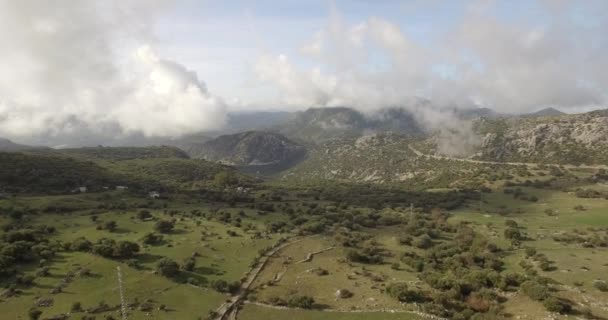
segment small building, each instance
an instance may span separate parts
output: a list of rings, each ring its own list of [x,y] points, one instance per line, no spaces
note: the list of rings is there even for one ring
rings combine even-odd
[[[81,186],[82,187],[78,187],[74,189],[72,189],[72,193],[86,193],[87,191],[87,187]]]
[[[116,186],[115,189],[119,191],[124,191],[128,189],[128,187],[126,186]]]
[[[148,193],[148,196],[153,199],[157,199],[160,198],[160,193],[156,191],[152,191]]]
[[[239,193],[249,193],[250,189],[249,188],[245,188],[245,187],[240,186],[236,188],[236,192]]]

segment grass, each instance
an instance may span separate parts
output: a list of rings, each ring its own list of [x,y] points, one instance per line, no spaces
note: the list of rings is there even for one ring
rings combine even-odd
[[[154,275],[156,261],[162,257],[168,257],[180,263],[197,252],[195,271],[184,273],[180,281],[190,277],[195,279],[237,281],[245,275],[260,249],[270,246],[285,234],[263,234],[266,224],[275,221],[287,221],[289,217],[281,211],[280,203],[291,203],[295,209],[305,201],[288,193],[279,200],[263,200],[260,191],[255,202],[272,202],[278,211],[259,215],[257,210],[240,205],[229,207],[224,203],[205,202],[185,196],[177,196],[169,200],[154,200],[150,210],[154,218],[144,222],[136,218],[137,209],[128,209],[150,200],[121,192],[52,196],[22,197],[0,201],[0,207],[18,206],[42,209],[52,206],[64,208],[61,213],[47,212],[26,216],[31,224],[55,226],[58,231],[51,240],[70,241],[82,236],[94,241],[103,237],[137,242],[143,246],[138,259],[143,268],[138,270],[112,260],[84,253],[62,252],[51,263],[51,277],[38,277],[34,287],[22,289],[24,294],[0,301],[0,314],[9,318],[25,318],[28,310],[38,297],[53,297],[53,306],[41,309],[44,313],[42,318],[69,311],[73,302],[80,301],[85,309],[103,301],[113,306],[118,304],[115,266],[122,265],[127,301],[152,299],[156,307],[149,318],[142,312],[134,310],[128,319],[191,319],[205,316],[220,305],[227,297],[212,290],[188,285]],[[405,250],[419,250],[399,244],[400,227],[384,227],[362,230],[393,255],[379,265],[366,265],[346,262],[346,250],[340,246],[315,256],[312,261],[298,264],[310,252],[337,245],[332,235],[320,235],[308,237],[281,250],[268,264],[253,285],[254,291],[249,298],[264,302],[273,297],[286,298],[293,295],[313,296],[318,306],[329,311],[292,309],[288,310],[248,304],[239,315],[239,319],[342,319],[347,320],[370,319],[421,319],[414,313],[370,312],[374,310],[415,311],[415,305],[401,304],[383,292],[386,285],[395,282],[404,282],[423,291],[429,290],[408,267],[402,264],[396,270],[391,267]],[[608,227],[607,199],[579,199],[572,193],[522,187],[524,193],[538,197],[537,202],[519,200],[501,191],[483,194],[482,202],[471,202],[468,207],[452,211],[451,223],[469,222],[478,231],[505,250],[506,272],[524,272],[519,262],[527,259],[522,248],[513,248],[503,235],[506,219],[515,220],[532,239],[522,245],[534,247],[554,262],[555,270],[541,273],[560,283],[558,295],[593,309],[595,315],[608,317],[605,310],[608,294],[600,292],[592,286],[596,279],[608,280],[607,248],[584,248],[579,244],[563,244],[551,239],[555,232],[570,232],[575,229],[586,230],[590,227]],[[240,228],[211,219],[188,215],[194,209],[207,213],[216,209],[236,215],[243,210],[242,225],[250,224],[265,236],[258,238]],[[508,313],[542,319],[547,314],[542,305],[519,294],[509,298],[505,306]],[[153,231],[156,219],[176,218],[174,231],[164,236],[164,243],[156,246],[142,245],[141,240],[146,233]],[[94,276],[74,279],[62,294],[50,295],[49,290],[57,285],[67,272],[81,266],[91,269]],[[115,220],[119,228],[114,232],[96,229],[97,223]],[[124,210],[99,210],[99,203],[128,203]],[[335,292],[339,289],[347,289],[355,294],[350,299],[336,299]],[[329,275],[321,276],[311,271],[317,268],[328,270]],[[334,203],[307,199],[323,207]],[[268,285],[277,274],[284,274],[276,284]],[[32,274],[37,266],[29,265],[22,270]],[[169,311],[159,311],[157,306],[165,304]],[[547,208],[557,212],[555,216],[546,215]],[[583,205],[584,211],[573,210],[575,205]],[[165,210],[182,212],[172,217]],[[9,217],[0,217],[0,225],[8,221]],[[90,219],[94,210],[98,222]],[[235,231],[238,236],[229,236],[228,231]],[[366,211],[370,208],[357,208]]]
[[[132,302],[136,299],[142,302],[148,299],[154,300],[154,306],[166,305],[168,312],[160,311],[155,308],[150,312],[152,316],[146,316],[145,312],[135,310],[130,313],[129,319],[192,319],[194,315],[205,316],[224,300],[224,296],[211,290],[198,288],[183,284],[179,284],[145,270],[138,270],[130,268],[123,264],[84,253],[62,253],[53,263],[50,277],[38,277],[35,286],[23,290],[23,294],[17,297],[12,297],[0,303],[0,313],[4,319],[26,319],[28,311],[38,297],[53,299],[53,306],[46,308],[39,308],[43,313],[42,318],[69,312],[73,302],[80,302],[84,309],[95,306],[102,301],[113,307],[120,303],[116,270],[116,266],[122,266],[124,286],[126,301]],[[50,294],[49,290],[60,282],[69,270],[73,270],[78,267],[85,267],[90,269],[93,275],[89,277],[76,277],[61,294]],[[97,314],[101,315],[112,314],[117,317],[116,311]]]
[[[414,320],[425,319],[415,314],[411,313],[370,312],[330,312],[293,309],[287,310],[276,309],[257,305],[247,304],[239,314],[237,318],[244,320],[267,320],[271,319],[294,320],[315,320],[319,319],[336,320]]]
[[[414,283],[417,279],[414,274],[403,269],[393,270],[390,266],[392,262],[398,261],[401,249],[397,242],[395,229],[376,230],[376,240],[394,253],[394,257],[389,258],[382,265],[365,265],[347,262],[345,249],[340,247],[318,254],[309,262],[297,263],[306,257],[308,253],[324,249],[335,245],[335,241],[331,238],[318,236],[306,238],[284,249],[272,259],[254,284],[257,300],[266,301],[273,297],[287,297],[293,295],[306,295],[314,297],[317,304],[321,307],[342,311],[387,309],[404,310],[403,306],[383,292],[387,283],[408,281]],[[335,292],[340,289],[347,289],[353,293],[353,297],[346,299],[336,299]],[[320,268],[328,271],[328,275],[318,275],[313,271]],[[275,284],[269,285],[277,274],[282,274],[282,278]],[[372,278],[376,276],[385,280],[377,281]]]
[[[145,234],[154,230],[155,219],[173,219],[161,209],[151,210],[154,220],[141,221],[136,218],[137,209],[111,210],[95,214],[97,221],[92,220],[91,209],[97,207],[99,195],[88,194],[82,195],[17,198],[0,202],[2,207],[27,205],[31,208],[42,209],[50,205],[60,205],[76,211],[65,213],[42,213],[27,216],[28,224],[54,226],[58,231],[49,239],[69,242],[79,237],[85,237],[92,241],[105,237],[138,242],[142,247],[137,259],[142,267],[138,270],[112,260],[106,259],[87,253],[63,252],[50,261],[51,277],[37,277],[36,284],[33,288],[23,288],[23,294],[18,297],[11,297],[0,303],[0,314],[24,318],[38,297],[53,297],[53,307],[39,308],[44,312],[42,318],[70,311],[72,303],[80,301],[85,309],[104,301],[113,307],[119,303],[116,276],[116,266],[121,265],[123,270],[127,301],[152,299],[156,307],[164,303],[170,311],[166,312],[155,309],[149,318],[143,312],[135,311],[128,319],[192,319],[199,316],[206,317],[209,311],[216,309],[227,297],[212,290],[176,282],[154,274],[156,261],[162,257],[168,257],[180,263],[197,251],[196,266],[194,272],[183,272],[182,281],[189,277],[209,280],[221,279],[229,282],[238,281],[247,273],[250,264],[258,254],[259,250],[275,243],[279,235],[256,238],[236,227],[201,217],[183,217],[177,214],[174,231],[164,235],[164,243],[157,246],[142,245],[141,239]],[[91,269],[95,276],[88,278],[76,278],[63,293],[52,295],[48,292],[59,283],[66,273],[80,266]],[[168,208],[188,212],[195,208],[205,212],[215,206],[211,203],[203,204],[169,201]],[[252,224],[257,230],[264,231],[264,223],[256,220],[252,210],[244,210],[254,218],[242,217],[244,223]],[[97,230],[96,226],[106,221],[115,221],[118,226],[117,231]],[[116,198],[128,202],[143,201],[125,194],[115,193]],[[33,274],[38,265],[27,265],[24,269]],[[236,231],[237,236],[228,236],[228,230]],[[2,216],[0,223],[5,224],[9,218]],[[226,211],[236,212],[241,209],[234,208]]]
[[[475,229],[486,234],[494,242],[505,248],[509,249],[510,243],[502,237],[505,228],[505,221],[509,219],[517,222],[533,240],[523,241],[523,246],[536,248],[537,252],[545,254],[554,264],[556,270],[545,272],[538,270],[543,275],[553,279],[562,285],[562,290],[557,294],[585,306],[590,306],[596,316],[608,316],[605,308],[608,294],[600,292],[592,286],[595,280],[608,280],[608,248],[585,248],[578,244],[567,244],[554,241],[552,235],[562,232],[571,232],[576,229],[586,231],[589,227],[598,228],[608,227],[608,201],[604,199],[584,199],[567,192],[529,188],[521,188],[525,193],[537,196],[540,200],[536,202],[516,200],[510,195],[499,192],[484,195],[484,201],[481,212],[478,204],[472,204],[471,207],[455,211],[450,221],[455,223],[469,221],[475,225]],[[526,314],[533,318],[535,314],[542,314],[542,305],[520,296],[505,303],[506,310],[513,314]],[[516,250],[509,250],[506,259],[506,271],[524,272],[518,263],[526,258],[523,248]],[[496,214],[501,207],[520,208],[520,212],[512,212],[504,215]],[[577,205],[581,205],[587,209],[579,212],[572,208]],[[549,216],[545,212],[548,208],[556,212],[556,216]]]

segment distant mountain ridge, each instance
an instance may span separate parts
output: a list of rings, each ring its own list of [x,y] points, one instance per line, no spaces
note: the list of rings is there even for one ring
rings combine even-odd
[[[321,142],[337,138],[349,138],[357,137],[370,132],[387,132],[392,131],[403,134],[419,135],[423,133],[423,129],[414,118],[413,114],[407,110],[402,108],[388,108],[380,110],[372,115],[366,115],[354,109],[345,107],[327,107],[323,108],[311,108],[301,112],[296,113],[289,121],[275,127],[277,131],[292,139],[310,142]]]
[[[566,113],[560,111],[554,108],[550,107],[549,108],[545,108],[532,113],[523,114],[522,116],[525,117],[538,117],[553,116],[557,116],[566,115]]]
[[[36,149],[44,149],[47,147],[42,147],[32,146],[14,143],[14,142],[8,139],[2,138],[0,138],[0,152],[4,151],[5,152],[13,152],[29,150]]]
[[[194,144],[186,151],[193,157],[235,166],[243,167],[280,166],[288,164],[302,158],[306,153],[306,149],[301,145],[293,141],[278,133],[262,131],[248,131],[240,133],[228,135],[223,135],[216,138],[200,144]]]

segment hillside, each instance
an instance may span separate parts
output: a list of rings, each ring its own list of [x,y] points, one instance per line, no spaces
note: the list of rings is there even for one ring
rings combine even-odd
[[[608,164],[608,117],[600,113],[588,113],[585,114],[527,118],[507,119],[492,121],[480,121],[477,126],[477,131],[482,137],[482,143],[475,158],[505,161],[515,161],[574,164]]]
[[[186,153],[178,149],[169,147],[124,148],[99,147],[59,150],[50,150],[22,153],[0,153],[0,192],[31,193],[44,193],[51,194],[72,192],[79,187],[86,187],[89,192],[111,189],[118,185],[123,185],[139,191],[190,189],[194,187],[204,187],[212,184],[216,175],[221,172],[227,172],[240,181],[252,181],[250,177],[234,172],[233,168],[200,159],[189,159]]]
[[[472,134],[477,136],[478,145],[459,146],[464,150],[473,150],[462,156],[474,159],[491,161],[541,163],[603,165],[608,164],[608,114],[604,111],[595,111],[590,113],[532,117],[526,116],[492,119],[478,119],[474,122]],[[421,143],[417,144],[417,148],[428,153],[440,154],[437,149],[439,136],[431,136]]]
[[[302,146],[281,135],[276,133],[256,131],[249,131],[236,134],[220,136],[204,143],[192,146],[187,151],[191,156],[207,160],[240,167],[254,167],[256,168],[274,166],[279,167],[288,166],[300,160],[306,154],[306,149]]]
[[[459,162],[441,159],[430,159],[419,156],[407,147],[419,140],[403,135],[389,134],[369,135],[354,139],[335,139],[318,146],[311,150],[306,160],[280,175],[280,181],[295,184],[324,184],[328,182],[337,182],[363,184],[394,184],[404,188],[420,190],[425,188],[446,187],[477,186],[480,185],[475,177],[480,177],[489,173],[487,166]]]
[[[66,193],[78,187],[85,186],[95,189],[100,189],[104,186],[122,185],[128,183],[128,179],[117,174],[90,161],[80,161],[70,158],[53,155],[42,155],[15,153],[0,153],[0,188],[5,192],[30,192],[53,193]]]
[[[109,160],[116,160],[145,159],[168,158],[180,158],[185,159],[189,158],[187,153],[175,147],[165,146],[139,147],[106,147],[101,146],[97,147],[88,147],[80,148],[60,149],[55,151],[57,153],[74,157],[86,159]]]
[[[0,138],[0,152],[11,152],[28,150],[35,149],[44,148],[42,147],[37,147],[20,144],[15,143],[12,141],[4,138]]]
[[[555,116],[559,116],[567,114],[554,108],[548,107],[550,108],[545,108],[532,113],[525,114],[522,116],[529,117],[538,117]]]
[[[367,115],[353,109],[344,107],[327,107],[325,108],[311,108],[302,112],[296,113],[292,119],[283,124],[276,127],[279,132],[295,140],[318,143],[337,138],[351,138],[358,137],[371,132],[394,132],[415,135],[421,134],[423,130],[409,111],[399,108],[387,108],[372,114]]]

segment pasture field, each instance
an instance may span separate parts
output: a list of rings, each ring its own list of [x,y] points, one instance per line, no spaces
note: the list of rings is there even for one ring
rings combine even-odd
[[[246,304],[241,312],[239,312],[239,319],[248,320],[261,320],[270,319],[293,320],[316,320],[320,319],[335,320],[420,320],[425,318],[412,313],[369,312],[332,312],[309,310],[278,309],[250,304]]]
[[[214,311],[227,300],[242,294],[247,301],[241,305],[238,319],[348,320],[371,319],[421,319],[439,311],[430,307],[452,291],[441,292],[429,277],[442,273],[448,281],[473,281],[453,263],[470,263],[469,253],[500,260],[501,266],[491,270],[487,265],[473,266],[471,272],[495,272],[499,278],[515,272],[531,279],[542,277],[550,279],[551,295],[572,303],[573,312],[563,315],[547,311],[542,302],[534,300],[515,287],[493,288],[500,297],[490,304],[504,314],[517,316],[521,319],[564,318],[590,313],[599,318],[608,318],[608,292],[599,291],[595,283],[608,280],[608,249],[601,245],[587,246],[584,241],[563,241],[573,236],[586,239],[605,237],[608,229],[608,200],[601,197],[581,198],[576,195],[576,187],[606,192],[605,185],[578,183],[569,189],[545,189],[522,186],[504,187],[504,181],[492,181],[489,192],[479,192],[480,198],[469,198],[456,208],[409,208],[402,202],[392,205],[367,204],[349,199],[338,199],[300,190],[282,189],[275,184],[254,191],[249,201],[216,201],[185,194],[176,194],[164,199],[152,200],[130,192],[111,192],[49,196],[22,196],[0,200],[1,209],[22,208],[26,213],[21,217],[0,215],[1,226],[27,224],[28,229],[53,228],[47,242],[58,248],[54,256],[42,262],[36,260],[20,265],[19,274],[36,277],[32,284],[11,286],[12,277],[1,284],[7,288],[0,299],[0,313],[10,319],[28,319],[27,311],[34,307],[43,312],[40,319],[71,312],[70,319],[88,315],[80,311],[70,312],[77,301],[84,310],[107,304],[105,311],[90,313],[98,319],[108,316],[118,319],[119,294],[116,267],[121,266],[126,300],[130,306],[129,319],[215,319]],[[105,238],[138,243],[139,251],[130,259],[105,258],[95,253],[70,250],[64,246],[84,237],[93,243]],[[294,241],[270,257],[246,292],[217,287],[217,283],[238,284],[247,276],[264,251],[285,239],[297,237]],[[156,265],[164,258],[177,262],[181,269],[176,276],[162,276]],[[474,303],[464,298],[451,312],[462,317]],[[391,288],[394,284],[406,284],[409,296],[397,299]],[[430,200],[454,192],[455,188],[429,190]],[[505,235],[514,225],[523,235],[518,243]],[[160,233],[156,228],[158,221],[172,221],[172,230]],[[292,298],[312,298],[305,308],[289,304]],[[163,237],[154,244],[145,243],[144,238],[152,232]],[[452,253],[469,236],[474,238],[465,251]],[[494,250],[474,248],[478,243],[497,246]],[[549,267],[541,268],[537,255],[542,255]],[[61,292],[51,293],[61,282],[67,282]],[[195,266],[189,270],[181,268],[189,259]],[[38,275],[42,266],[48,267],[49,275]],[[503,190],[517,188],[522,197]],[[350,292],[348,297],[337,296],[338,290]],[[12,230],[2,229],[0,235],[5,238]],[[6,295],[8,288],[16,289],[18,294]],[[113,221],[116,227],[110,230],[104,226]],[[448,260],[459,253],[463,260]],[[432,234],[426,245],[420,240]],[[140,217],[142,210],[150,214],[144,218]],[[353,258],[353,251],[364,257]],[[532,247],[536,255],[527,254]],[[488,288],[477,289],[487,294]]]

